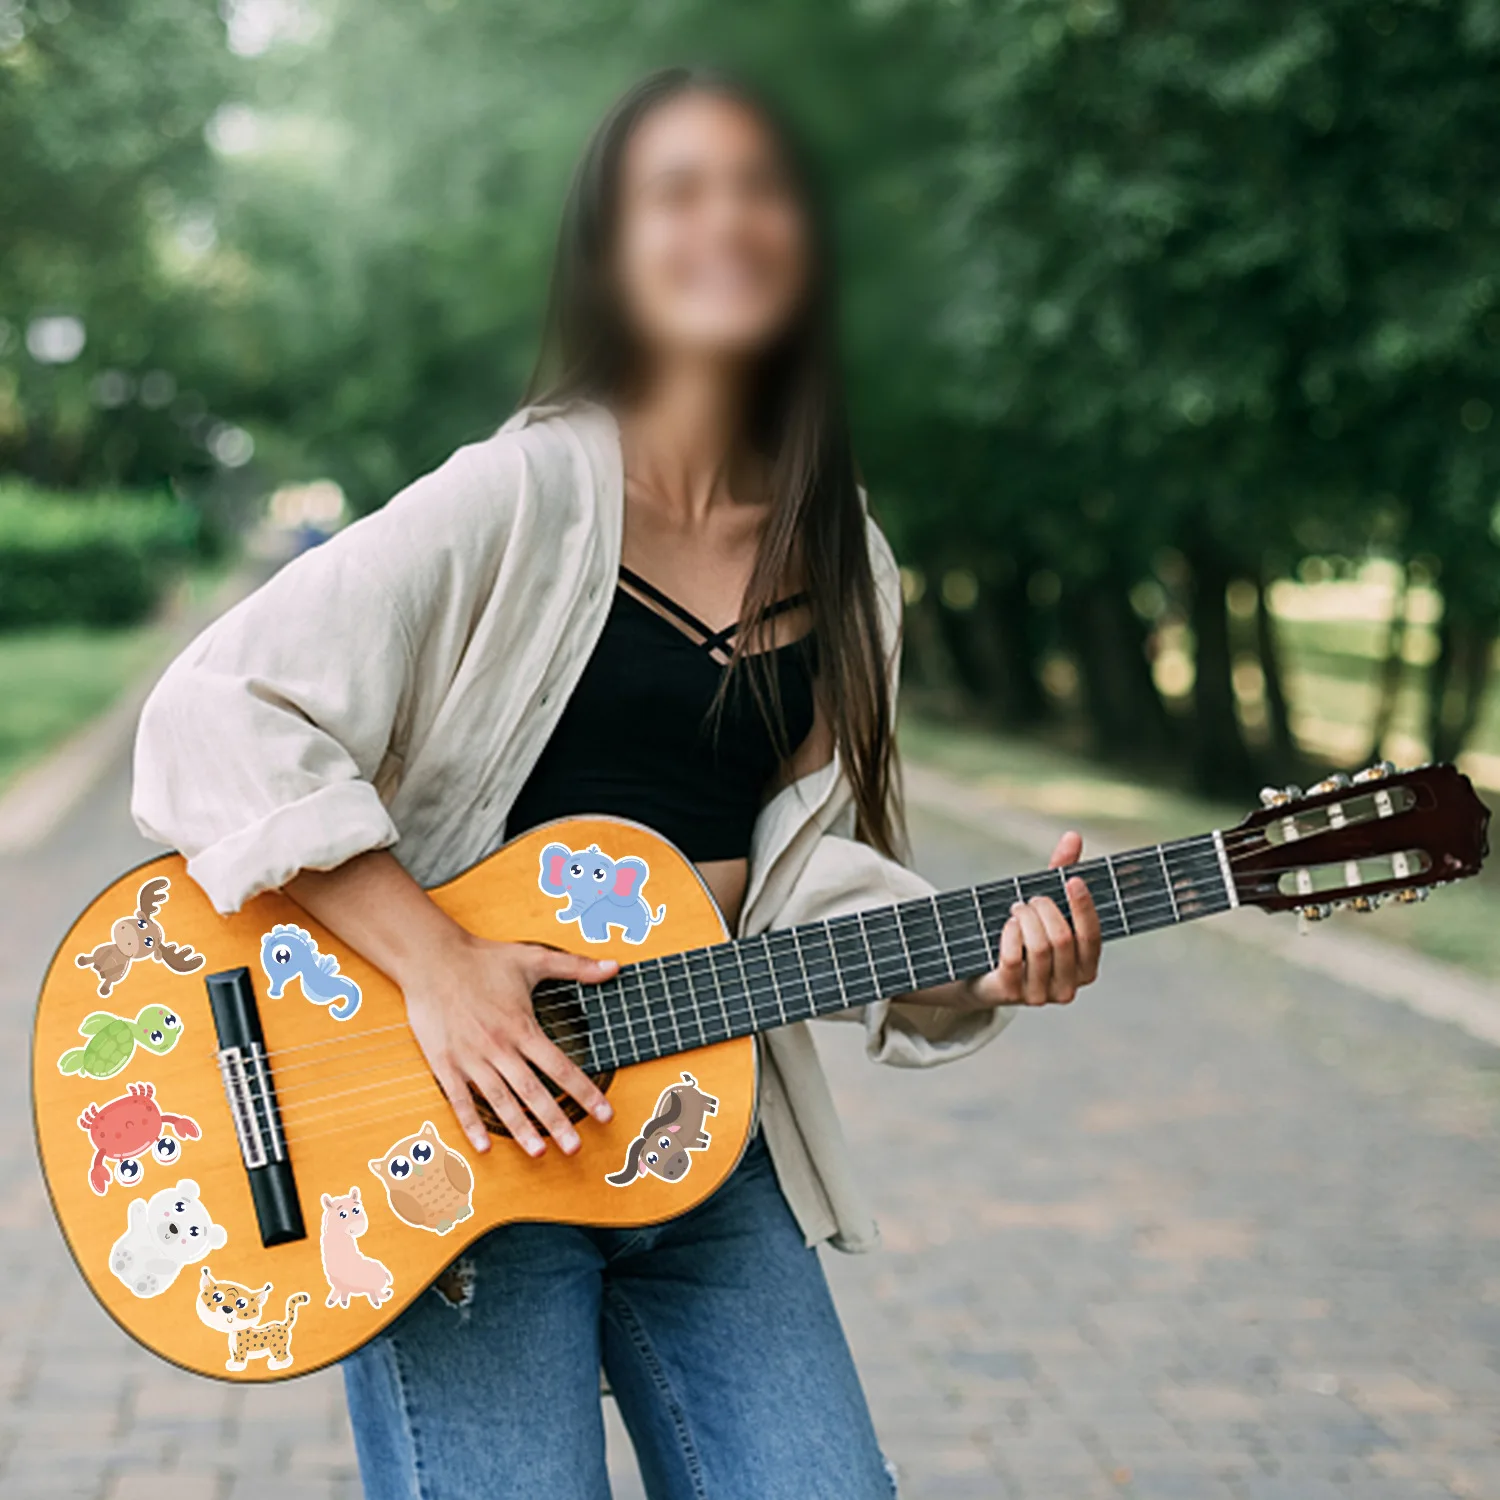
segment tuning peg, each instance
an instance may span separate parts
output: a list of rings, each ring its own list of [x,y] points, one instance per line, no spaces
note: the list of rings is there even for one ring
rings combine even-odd
[[[1395,893],[1394,899],[1401,904],[1414,904],[1422,902],[1428,899],[1430,892],[1427,887],[1420,888],[1408,888]]]
[[[1390,760],[1380,760],[1370,766],[1355,773],[1352,779],[1353,783],[1359,784],[1386,779],[1396,773],[1396,766]]]
[[[1351,898],[1347,904],[1351,910],[1361,913],[1369,913],[1375,911],[1383,904],[1385,897],[1379,893],[1368,895],[1359,895]]]
[[[1310,904],[1299,908],[1299,913],[1307,922],[1316,922],[1328,919],[1333,914],[1334,906],[1328,902],[1321,904]]]
[[[1267,808],[1281,807],[1300,799],[1303,795],[1302,789],[1293,783],[1284,788],[1264,787],[1259,794],[1262,805]]]
[[[1308,795],[1312,796],[1344,789],[1351,785],[1351,779],[1346,773],[1338,772],[1323,779],[1308,789]]]

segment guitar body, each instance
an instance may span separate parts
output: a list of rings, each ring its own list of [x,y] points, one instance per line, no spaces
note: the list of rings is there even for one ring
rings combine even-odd
[[[80,1272],[124,1330],[175,1364],[208,1376],[261,1382],[308,1373],[352,1353],[422,1295],[467,1246],[495,1227],[524,1219],[622,1228],[667,1220],[705,1200],[735,1168],[751,1129],[756,1097],[756,1041],[748,1036],[624,1068],[600,1077],[616,1113],[611,1125],[583,1124],[581,1151],[569,1159],[553,1146],[536,1162],[504,1139],[482,1154],[472,1151],[410,1033],[398,987],[280,894],[261,896],[227,919],[217,914],[174,855],[125,875],[91,904],[65,938],[44,981],[33,1036],[33,1099],[38,1148],[55,1211]],[[727,935],[715,902],[691,865],[666,841],[634,823],[587,817],[531,831],[431,895],[469,932],[629,962],[722,941]],[[218,1054],[220,1044],[205,978],[248,968],[305,1237],[266,1246]],[[596,886],[615,902],[600,909]],[[560,863],[554,845],[578,856]]]

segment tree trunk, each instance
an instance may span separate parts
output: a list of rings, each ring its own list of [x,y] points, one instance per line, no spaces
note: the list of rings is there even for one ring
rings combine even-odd
[[[1290,775],[1297,759],[1297,749],[1290,729],[1288,704],[1281,661],[1280,643],[1269,601],[1269,579],[1262,574],[1257,581],[1256,645],[1263,676],[1272,757],[1276,770]]]
[[[1455,618],[1450,609],[1439,626],[1439,653],[1430,678],[1428,713],[1430,751],[1435,762],[1453,761],[1458,757],[1478,723],[1488,682],[1495,639],[1495,624]]]
[[[1384,655],[1379,677],[1376,709],[1372,722],[1368,760],[1371,764],[1381,758],[1382,748],[1392,726],[1405,673],[1405,650],[1409,585],[1409,570],[1403,567],[1401,580],[1388,624]]]
[[[1096,751],[1112,758],[1163,761],[1173,750],[1170,720],[1154,681],[1146,651],[1147,631],[1129,603],[1128,585],[1119,578],[1106,578],[1070,592],[1063,613],[1070,645],[1082,675],[1085,706]]]
[[[1221,552],[1210,542],[1200,541],[1186,551],[1193,573],[1190,619],[1195,639],[1194,726],[1192,757],[1193,778],[1201,790],[1208,794],[1242,796],[1257,780],[1254,764],[1240,730],[1232,679],[1232,658],[1226,595],[1231,573]]]

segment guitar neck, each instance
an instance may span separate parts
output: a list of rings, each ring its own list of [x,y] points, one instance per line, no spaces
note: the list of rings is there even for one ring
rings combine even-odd
[[[1081,876],[1092,894],[1106,942],[1228,911],[1239,903],[1221,835],[1215,832],[1051,870],[1036,872],[625,965],[614,978],[592,986],[547,983],[537,995],[538,1015],[566,1011],[574,1055],[589,1072],[618,1068],[982,974],[995,965],[999,936],[1015,901],[1050,895],[1067,914],[1065,879]]]

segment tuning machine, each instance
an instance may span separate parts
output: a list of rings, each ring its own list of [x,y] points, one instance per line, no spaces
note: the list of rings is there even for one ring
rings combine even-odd
[[[1310,923],[1323,921],[1331,917],[1335,909],[1333,903],[1323,903],[1319,904],[1309,904],[1298,908],[1299,915],[1305,921]]]
[[[1293,783],[1284,788],[1266,787],[1262,789],[1259,795],[1263,807],[1270,808],[1282,807],[1301,799],[1303,795],[1302,789]]]
[[[1380,760],[1370,766],[1355,773],[1352,778],[1353,784],[1362,784],[1386,779],[1396,773],[1396,766],[1390,760]]]
[[[1376,911],[1387,898],[1381,894],[1377,893],[1368,895],[1358,895],[1350,898],[1347,904],[1350,910],[1360,913],[1368,913]]]
[[[1395,893],[1394,900],[1399,903],[1408,905],[1420,903],[1427,900],[1430,894],[1429,887],[1407,888]]]
[[[1342,772],[1338,772],[1330,775],[1308,789],[1307,795],[1313,796],[1345,789],[1352,784],[1350,776]]]

